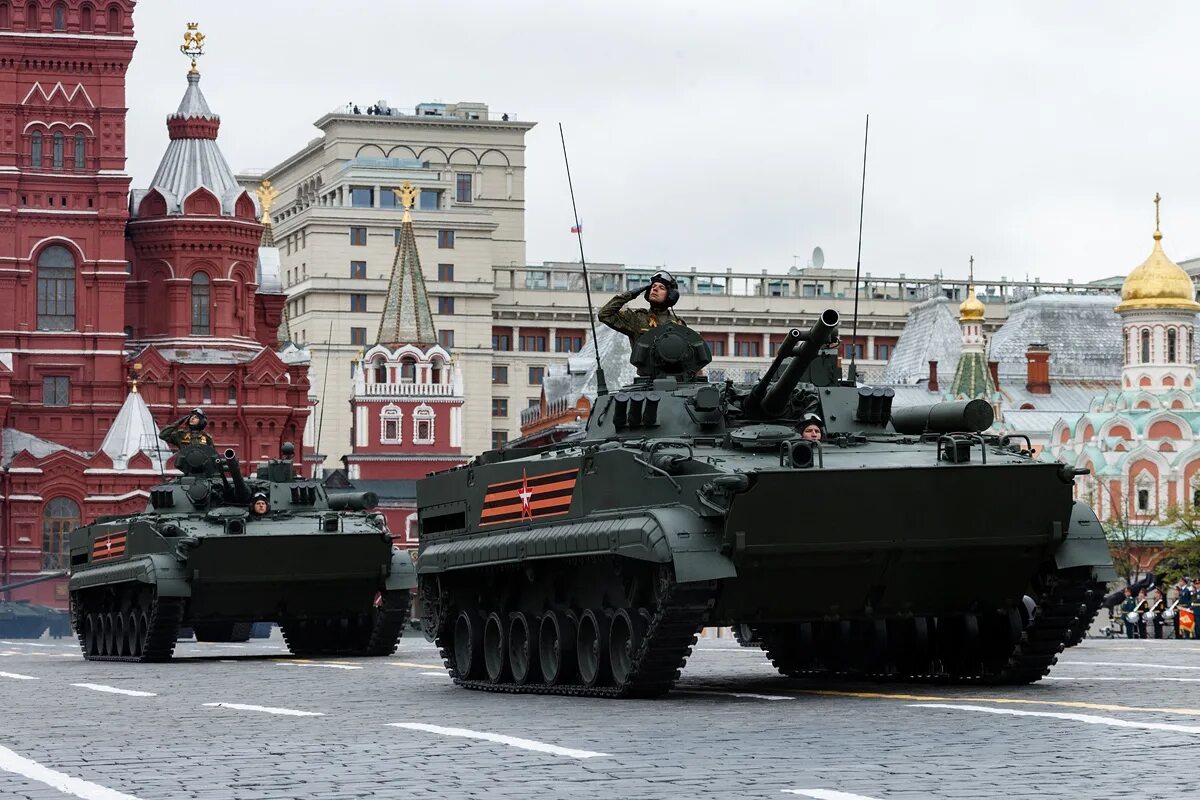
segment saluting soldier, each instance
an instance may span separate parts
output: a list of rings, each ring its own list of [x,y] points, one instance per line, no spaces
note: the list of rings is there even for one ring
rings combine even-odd
[[[632,345],[643,334],[652,329],[664,325],[688,326],[670,310],[679,300],[678,282],[666,270],[653,274],[649,285],[636,288],[615,296],[602,307],[598,314],[599,321],[617,331],[626,334]],[[643,294],[651,306],[647,309],[623,309],[626,304]]]
[[[160,438],[179,449],[189,445],[202,445],[210,447],[214,446],[212,437],[203,431],[207,424],[207,416],[201,408],[195,408],[179,420],[163,428],[160,434]]]

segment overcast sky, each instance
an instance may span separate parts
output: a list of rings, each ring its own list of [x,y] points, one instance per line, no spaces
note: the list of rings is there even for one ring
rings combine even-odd
[[[1199,4],[1106,2],[783,2],[688,3],[653,0],[590,2],[398,2],[394,0],[206,0],[199,2],[141,0],[135,13],[137,49],[128,80],[130,170],[136,187],[147,187],[167,142],[164,119],[182,97],[188,63],[178,50],[187,21],[196,20],[209,38],[201,67],[205,95],[222,122],[220,145],[234,170],[272,166],[319,134],[312,121],[348,100],[411,107],[422,101],[482,101],[497,113],[539,122],[527,137],[527,260],[577,260],[557,123],[565,125],[589,260],[712,270],[784,271],[822,246],[828,265],[854,267],[864,114],[871,113],[862,270],[877,276],[965,276],[968,256],[975,255],[977,276],[1086,281],[1128,272],[1150,253],[1155,191],[1163,193],[1164,247],[1176,261],[1200,254],[1200,104],[1197,97]]]

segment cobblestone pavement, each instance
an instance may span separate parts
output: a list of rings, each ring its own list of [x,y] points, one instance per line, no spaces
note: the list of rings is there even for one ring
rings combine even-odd
[[[289,657],[277,632],[270,639],[239,645],[180,643],[175,662],[155,665],[86,663],[71,640],[0,641],[0,798],[180,798],[686,798],[703,797],[922,798],[1107,798],[1194,790],[1195,780],[1174,747],[1200,744],[1200,642],[1090,640],[1064,654],[1050,678],[1034,686],[1006,689],[893,685],[814,684],[778,677],[760,650],[739,648],[728,640],[702,640],[677,691],[656,701],[612,701],[477,693],[453,687],[429,643],[410,631],[393,658],[304,660]]]

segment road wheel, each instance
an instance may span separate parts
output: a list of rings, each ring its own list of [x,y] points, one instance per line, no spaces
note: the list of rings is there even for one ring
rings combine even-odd
[[[573,615],[563,610],[552,610],[546,612],[542,617],[539,628],[538,645],[538,659],[542,674],[546,682],[552,685],[570,684],[576,674],[576,625]]]
[[[471,610],[462,610],[455,621],[454,636],[454,645],[455,667],[459,678],[464,679],[477,678],[482,669],[483,625],[478,612]]]
[[[578,626],[577,643],[577,652],[580,676],[584,684],[589,687],[604,686],[610,674],[608,652],[608,630],[609,626],[604,609],[587,609],[580,614]]]
[[[507,647],[509,664],[514,682],[518,684],[535,683],[540,677],[534,636],[531,631],[530,618],[523,612],[514,612],[510,618]]]
[[[490,682],[496,684],[504,682],[508,675],[507,662],[507,633],[503,618],[499,612],[491,612],[485,621],[483,636],[483,655],[487,677]]]
[[[608,654],[614,684],[619,687],[624,685],[632,678],[637,662],[637,657],[645,631],[645,625],[643,616],[626,608],[621,608],[616,611],[612,618],[609,631]]]

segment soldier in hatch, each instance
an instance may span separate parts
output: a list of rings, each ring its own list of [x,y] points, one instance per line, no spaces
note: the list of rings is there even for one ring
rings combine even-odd
[[[252,496],[251,508],[251,512],[254,517],[261,517],[265,515],[269,512],[269,503],[268,496],[262,492],[257,492]]]
[[[654,274],[649,285],[636,288],[614,297],[602,307],[598,314],[599,321],[611,328],[627,335],[632,345],[644,333],[655,327],[672,324],[686,327],[685,323],[670,310],[679,300],[678,282],[667,271],[661,271]],[[650,309],[622,309],[627,304],[643,293],[650,304]]]
[[[191,445],[199,445],[214,447],[212,437],[203,431],[207,424],[207,418],[203,410],[199,408],[195,408],[179,420],[164,428],[160,433],[160,438],[178,449]]]

